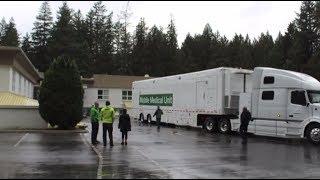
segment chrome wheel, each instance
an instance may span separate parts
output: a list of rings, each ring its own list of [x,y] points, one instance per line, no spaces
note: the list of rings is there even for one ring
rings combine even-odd
[[[320,129],[318,128],[313,128],[310,132],[310,137],[313,142],[319,142],[320,140]]]
[[[151,123],[151,115],[148,115],[147,118],[148,123]]]
[[[208,131],[212,131],[214,127],[214,125],[213,121],[209,120],[209,122],[208,120],[206,124],[206,128]]]
[[[228,133],[230,131],[231,127],[230,123],[228,119],[222,119],[219,124],[219,129],[221,133]]]

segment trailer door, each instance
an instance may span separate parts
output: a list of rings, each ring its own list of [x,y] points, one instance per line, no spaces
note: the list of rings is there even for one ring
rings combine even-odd
[[[205,109],[207,104],[206,101],[206,97],[207,95],[206,90],[207,92],[207,87],[208,81],[197,81],[196,84],[196,107],[199,109]]]

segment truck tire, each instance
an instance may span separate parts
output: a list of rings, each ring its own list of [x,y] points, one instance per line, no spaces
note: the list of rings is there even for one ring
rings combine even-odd
[[[206,131],[211,133],[215,131],[216,129],[216,121],[215,121],[211,118],[207,118],[204,124],[204,128]]]
[[[320,143],[320,124],[313,124],[309,126],[306,132],[307,133],[306,136],[309,141],[314,144],[319,145]]]
[[[229,119],[224,118],[220,120],[219,125],[219,132],[220,132],[224,134],[230,133],[231,129],[231,124]]]

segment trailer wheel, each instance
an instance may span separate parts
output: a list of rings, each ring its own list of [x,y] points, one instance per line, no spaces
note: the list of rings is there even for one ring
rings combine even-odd
[[[211,132],[210,133],[215,131],[216,127],[216,123],[213,119],[209,118],[207,118],[204,124],[204,128],[207,132]]]
[[[309,141],[314,144],[319,145],[320,143],[320,124],[313,124],[309,126],[307,130],[307,134],[306,135]]]
[[[147,116],[147,122],[150,123],[151,123],[151,119],[152,121],[151,116],[149,113]]]
[[[139,117],[139,121],[142,122],[144,122],[144,117],[142,113],[141,113]]]
[[[231,124],[229,119],[224,119],[226,118],[222,119],[221,119],[219,123],[219,130],[221,133],[226,134],[230,132],[231,130]]]

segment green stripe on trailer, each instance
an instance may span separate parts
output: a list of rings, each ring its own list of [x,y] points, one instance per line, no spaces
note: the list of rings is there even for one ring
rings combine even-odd
[[[144,94],[139,96],[139,105],[143,105],[158,106],[172,106],[173,102],[173,94]]]

